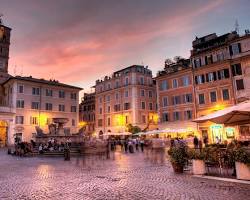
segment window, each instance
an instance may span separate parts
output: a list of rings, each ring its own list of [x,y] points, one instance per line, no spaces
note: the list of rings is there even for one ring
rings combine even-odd
[[[169,121],[169,117],[168,113],[163,113],[162,117],[162,121],[165,122]]]
[[[141,97],[144,97],[145,95],[145,90],[141,90]]]
[[[111,107],[109,106],[107,106],[107,112],[110,113],[111,111]]]
[[[17,100],[16,103],[16,107],[19,108],[24,108],[24,100]]]
[[[76,125],[75,120],[76,119],[72,119],[72,126],[75,126]]]
[[[16,116],[16,121],[15,119],[16,123],[17,124],[24,124],[24,116]]]
[[[213,59],[212,55],[208,55],[210,56],[205,56],[205,63],[206,65],[211,64],[213,63]]]
[[[126,114],[125,119],[125,123],[128,124],[129,122],[129,118]]]
[[[224,59],[224,54],[221,52],[216,55],[217,61],[223,61]]]
[[[195,76],[195,82],[196,84],[200,84],[205,83],[205,77],[202,73],[202,75],[199,75]]]
[[[230,69],[223,69],[221,70],[220,70],[217,72],[218,76],[219,81],[220,80],[225,79],[230,77],[229,70]]]
[[[196,58],[195,60],[194,58],[194,67],[197,68],[201,66],[201,59],[200,58]]]
[[[151,90],[147,92],[149,93],[148,94],[149,98],[152,98],[153,96],[153,92]]]
[[[71,106],[71,112],[76,112],[77,111],[77,107],[75,106]]]
[[[238,79],[240,80],[236,80],[236,86],[237,90],[244,90],[244,83],[243,79]]]
[[[99,97],[99,103],[102,103],[102,97]]]
[[[176,121],[180,120],[180,112],[176,112],[172,113],[174,114],[174,121]]]
[[[129,110],[130,108],[130,103],[124,103],[124,110]]]
[[[46,89],[46,96],[48,96],[52,97],[53,95],[53,91],[50,89]]]
[[[222,90],[223,98],[224,101],[229,100],[229,90],[228,89],[224,89]]]
[[[33,86],[32,90],[32,94],[35,95],[40,95],[40,88],[34,88]]]
[[[59,111],[64,112],[65,110],[65,105],[59,104]]]
[[[53,123],[53,119],[51,118],[47,118],[46,123],[48,125]]]
[[[75,93],[71,93],[71,99],[76,100],[77,96],[77,94]]]
[[[39,109],[39,102],[32,102],[31,107],[31,109]]]
[[[216,81],[217,79],[216,72],[211,72],[207,74],[206,75],[206,81],[209,82]]]
[[[111,88],[111,84],[109,82],[107,85],[107,90],[110,90]]]
[[[163,107],[167,107],[168,105],[168,97],[163,97]]]
[[[184,76],[183,78],[182,76],[183,86],[187,86],[190,85],[189,76]]]
[[[65,92],[63,90],[59,90],[59,98],[65,98]]]
[[[99,108],[99,114],[102,114],[102,108]]]
[[[143,85],[144,85],[144,77],[140,77],[140,84]]]
[[[120,104],[116,104],[115,106],[114,104],[114,111],[116,112],[120,111]]]
[[[129,85],[129,78],[127,76],[125,79],[125,86]]]
[[[125,97],[129,97],[129,91],[127,89],[125,92]]]
[[[110,99],[110,95],[107,95],[106,97],[106,101],[109,102],[111,98]]]
[[[177,88],[178,86],[178,80],[177,79],[173,79],[173,88]]]
[[[110,117],[107,118],[108,124],[109,127],[111,125],[111,121]]]
[[[98,119],[98,127],[101,127],[102,125],[102,119]]]
[[[38,123],[38,117],[31,117],[30,120],[30,124],[35,125],[39,124]]]
[[[142,123],[146,123],[146,116],[144,115],[142,115]]]
[[[146,109],[145,102],[141,102],[141,109]]]
[[[46,110],[52,110],[52,106],[53,108],[52,103],[46,103],[45,108],[46,106]]]
[[[237,64],[231,65],[231,67],[232,75],[235,76],[242,75],[242,71],[241,64],[239,63]]]
[[[115,87],[118,88],[119,86],[119,81],[116,81],[115,83]]]
[[[24,93],[24,86],[22,85],[18,85],[18,93]]]
[[[211,91],[213,92],[210,92],[210,101],[212,102],[216,102],[217,100],[217,96],[215,91]]]
[[[181,104],[181,96],[174,96],[173,99],[173,105]]]
[[[192,101],[192,94],[191,93],[189,94],[185,94],[184,97],[184,102],[187,103],[192,103],[193,99]]]
[[[119,98],[119,93],[116,93],[115,95],[115,99],[118,100]]]
[[[163,80],[161,83],[161,90],[167,90],[168,89],[168,85],[167,80]]]
[[[205,104],[205,98],[204,94],[199,94],[199,104]]]
[[[149,110],[153,110],[153,103],[149,103]]]
[[[241,44],[240,43],[236,43],[229,46],[230,55],[232,55],[230,56],[235,55],[241,53]]]
[[[190,110],[188,110],[184,112],[185,120],[189,120],[192,119],[192,111]]]

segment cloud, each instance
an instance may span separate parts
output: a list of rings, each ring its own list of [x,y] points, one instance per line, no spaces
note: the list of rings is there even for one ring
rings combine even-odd
[[[196,0],[192,3],[185,1],[174,1],[170,2],[161,0],[156,1],[142,0],[132,1],[128,0],[78,1],[77,0],[69,1],[63,0],[59,2],[46,0],[40,1],[32,1],[24,0],[24,5],[19,5],[19,1],[15,0],[10,3],[2,4],[8,7],[9,12],[12,13],[13,26],[11,50],[10,71],[13,71],[13,66],[18,65],[18,72],[22,66],[24,75],[32,75],[38,77],[50,78],[52,77],[67,83],[75,83],[82,84],[83,88],[94,84],[96,79],[122,67],[125,67],[130,64],[140,64],[144,59],[148,63],[154,66],[161,65],[165,53],[179,55],[179,53],[190,47],[191,41],[187,45],[185,36],[191,34],[196,25],[194,22],[201,16],[211,12],[225,3],[223,0],[213,1],[204,1]],[[178,43],[183,40],[182,44]],[[14,12],[18,9],[19,12]]]

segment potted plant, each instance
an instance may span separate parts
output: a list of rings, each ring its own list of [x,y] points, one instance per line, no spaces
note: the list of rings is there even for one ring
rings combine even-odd
[[[170,161],[172,165],[173,169],[175,173],[183,173],[183,169],[185,165],[186,165],[188,160],[187,147],[184,145],[180,145],[172,147],[171,147],[168,152],[168,153],[170,156]]]
[[[234,151],[235,160],[236,172],[237,179],[248,180],[250,180],[250,153],[246,150],[243,148],[239,148]]]
[[[205,168],[205,164],[204,159],[205,159],[205,155],[203,151],[204,150],[190,149],[188,152],[188,156],[192,161],[192,173],[195,175],[204,175],[206,172]]]

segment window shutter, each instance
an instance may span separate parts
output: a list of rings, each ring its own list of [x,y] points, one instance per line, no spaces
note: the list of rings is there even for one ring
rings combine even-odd
[[[202,83],[205,83],[205,75],[203,73],[202,78]]]
[[[229,73],[229,69],[224,69],[224,74],[225,78],[229,78],[230,77]]]
[[[207,66],[208,63],[207,56],[205,56],[205,63]]]
[[[209,77],[207,73],[206,76],[206,82],[209,82]]]
[[[213,77],[215,82],[217,79],[216,72],[213,72]]]
[[[231,69],[233,76],[236,76],[235,68],[234,65],[231,65]]]
[[[232,47],[230,44],[229,48],[230,56],[234,55],[233,54]]]
[[[221,70],[217,72],[218,76],[218,80],[221,80]]]
[[[198,84],[198,79],[196,75],[195,78],[195,84]]]
[[[238,43],[239,54],[240,52],[241,54],[241,43]]]

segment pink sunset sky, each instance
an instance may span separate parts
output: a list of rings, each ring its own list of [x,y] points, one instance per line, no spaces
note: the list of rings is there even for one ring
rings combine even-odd
[[[242,33],[250,27],[250,0],[244,0],[181,0],[170,1],[166,0],[64,0],[57,1],[53,0],[0,0],[0,10],[4,15],[3,20],[5,25],[12,28],[9,69],[10,74],[27,76],[31,75],[38,78],[53,78],[62,82],[82,87],[87,91],[94,85],[96,80],[117,70],[133,64],[143,64],[149,66],[155,76],[157,71],[163,69],[164,60],[179,55],[183,57],[189,57],[192,41],[196,36],[200,37],[215,31],[218,35],[234,30],[234,25],[237,18]]]

